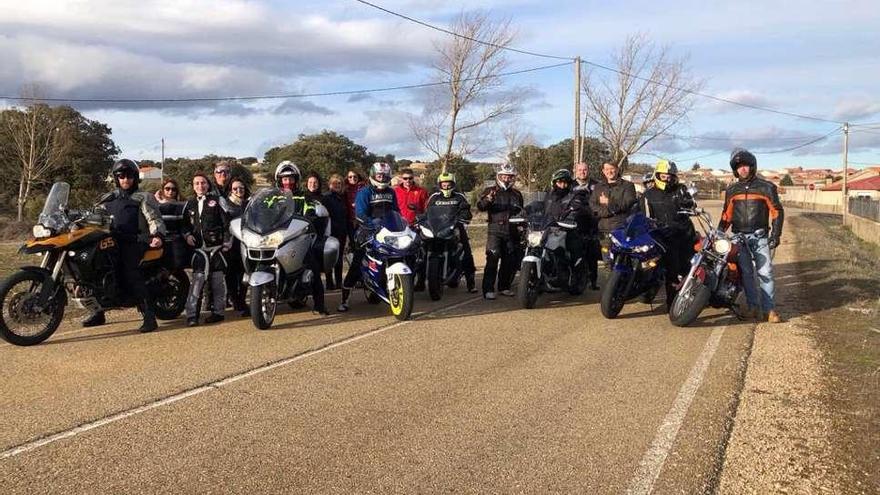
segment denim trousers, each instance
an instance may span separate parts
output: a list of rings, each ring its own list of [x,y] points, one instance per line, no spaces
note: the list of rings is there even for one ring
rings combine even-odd
[[[747,303],[751,307],[759,308],[766,313],[774,308],[774,299],[775,291],[771,253],[768,242],[768,238],[763,236],[746,235],[748,249],[740,249],[738,256],[738,262],[741,272]],[[757,288],[755,285],[757,274]],[[758,300],[760,296],[760,305]]]

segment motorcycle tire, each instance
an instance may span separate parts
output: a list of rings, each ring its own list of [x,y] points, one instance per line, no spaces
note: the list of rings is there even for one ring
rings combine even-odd
[[[393,277],[395,277],[396,287],[393,293],[389,293],[389,297],[392,314],[399,320],[409,320],[413,309],[414,298],[413,279],[413,274],[398,274]]]
[[[522,264],[519,282],[517,289],[517,298],[523,308],[530,309],[535,307],[539,293],[539,287],[540,281],[537,274],[537,265],[533,262],[526,262]]]
[[[0,335],[9,343],[20,346],[29,346],[38,344],[46,340],[55,332],[62,321],[67,301],[65,292],[61,291],[53,306],[48,314],[49,319],[38,332],[26,334],[20,333],[10,326],[11,321],[6,321],[18,309],[9,305],[15,305],[20,301],[9,300],[11,290],[16,286],[23,283],[30,283],[31,287],[28,293],[32,293],[40,288],[47,275],[39,272],[22,270],[15,273],[0,283]],[[18,296],[22,293],[13,294],[12,298]]]
[[[157,290],[158,294],[154,295],[154,305],[156,318],[160,320],[173,320],[179,317],[184,310],[186,302],[190,289],[190,281],[183,269],[169,274],[169,279]]]
[[[432,301],[440,300],[443,294],[443,280],[442,265],[438,259],[433,259],[429,258],[427,267],[428,289],[429,296]]]
[[[622,272],[616,271],[612,271],[607,281],[603,286],[600,303],[600,308],[604,317],[608,319],[613,319],[617,317],[625,305],[626,299],[626,293],[628,282],[623,276]]]
[[[695,321],[708,302],[711,295],[710,289],[706,286],[697,278],[692,278],[679,292],[674,299],[669,310],[669,318],[671,323],[675,326],[680,327],[684,327]]]
[[[588,275],[588,270],[586,264],[582,262],[579,267],[575,268],[576,272],[572,285],[568,287],[568,292],[570,295],[577,296],[581,295],[586,290]]]
[[[268,284],[255,286],[251,288],[251,293],[250,308],[252,320],[255,327],[261,330],[265,330],[270,328],[273,322],[277,308],[277,302],[272,296],[275,292],[274,284]]]

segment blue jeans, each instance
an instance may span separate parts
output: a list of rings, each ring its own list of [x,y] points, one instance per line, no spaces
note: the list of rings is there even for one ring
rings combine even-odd
[[[767,237],[759,237],[752,235],[747,235],[748,249],[740,249],[738,256],[738,262],[742,277],[747,303],[751,307],[759,308],[766,313],[774,308],[774,297],[775,291],[771,255]],[[755,274],[757,270],[758,288],[755,287]],[[760,290],[760,306],[758,302],[757,289]]]

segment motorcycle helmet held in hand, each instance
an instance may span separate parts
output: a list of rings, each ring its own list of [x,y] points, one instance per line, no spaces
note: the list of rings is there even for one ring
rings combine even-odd
[[[447,172],[439,174],[436,181],[439,189],[443,196],[447,198],[451,197],[454,190],[456,186],[455,177],[453,173]],[[448,184],[448,187],[444,187],[444,184]]]
[[[496,181],[498,185],[502,190],[506,190],[513,186],[517,173],[515,168],[510,162],[506,162],[499,165],[496,169]]]
[[[378,189],[385,189],[390,185],[391,177],[391,167],[388,163],[382,162],[376,162],[370,167],[369,178],[371,184]]]
[[[667,186],[673,186],[677,181],[678,169],[674,162],[666,160],[660,160],[656,165],[653,175],[654,187],[662,191],[666,190]],[[666,179],[661,178],[665,175]]]

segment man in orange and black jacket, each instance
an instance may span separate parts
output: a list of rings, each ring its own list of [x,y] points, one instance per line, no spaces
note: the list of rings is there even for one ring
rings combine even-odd
[[[756,157],[746,149],[737,148],[731,153],[730,166],[738,181],[727,188],[719,229],[724,230],[732,226],[733,233],[745,233],[749,249],[740,249],[738,263],[742,273],[745,292],[750,314],[761,320],[765,314],[770,323],[779,323],[780,318],[774,307],[774,298],[775,290],[772,269],[771,251],[779,245],[782,232],[784,213],[777,191],[777,187],[773,183],[757,177],[757,164]],[[754,287],[755,271],[757,271],[758,288]],[[756,290],[760,288],[760,296]]]

